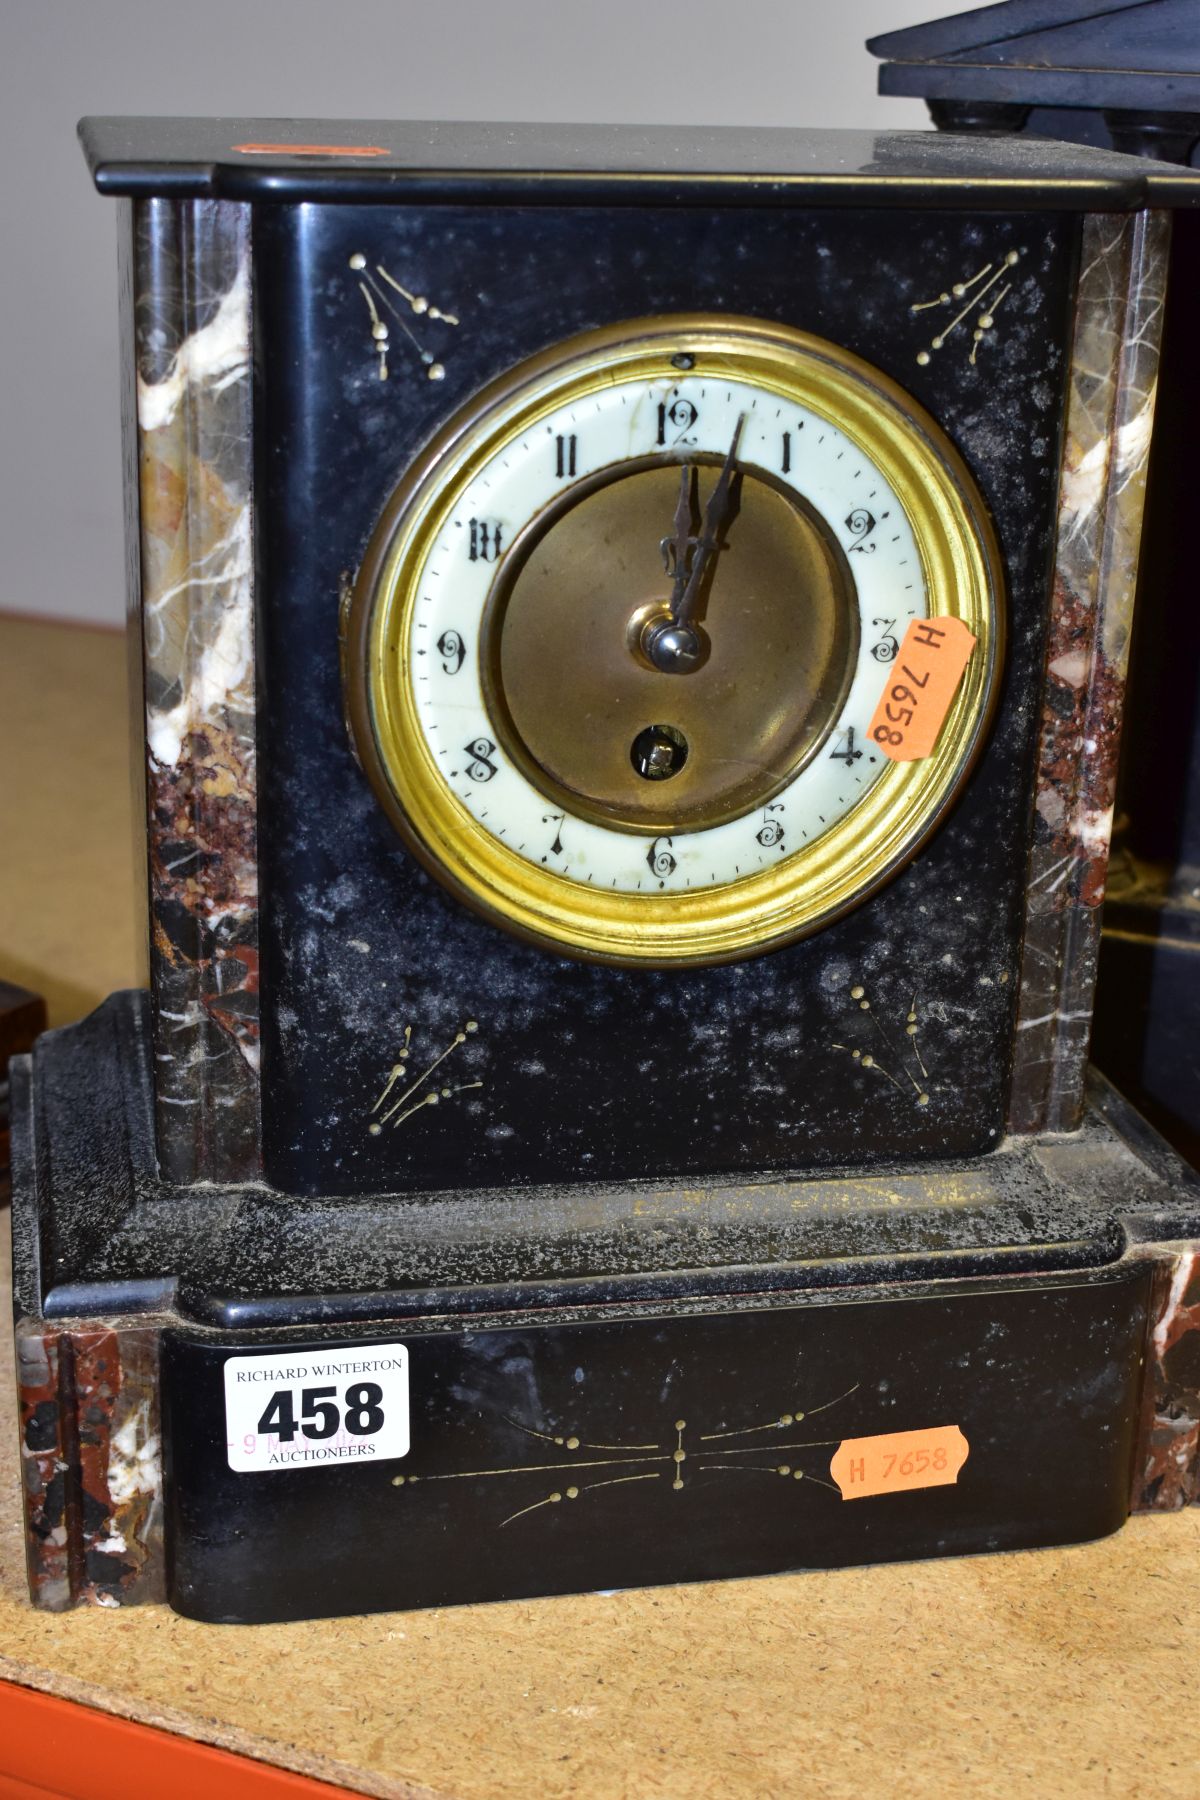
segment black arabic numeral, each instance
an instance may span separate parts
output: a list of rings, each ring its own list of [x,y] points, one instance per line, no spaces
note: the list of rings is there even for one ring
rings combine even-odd
[[[838,741],[842,748],[836,748],[831,751],[830,760],[842,760],[846,762],[848,767],[861,758],[863,752],[855,747],[855,727],[851,726],[843,733],[839,734]]]
[[[336,1402],[336,1387],[302,1388],[301,1397],[303,1423],[301,1428],[304,1435],[313,1440],[327,1439],[335,1435],[339,1428],[340,1416]]]
[[[496,744],[484,735],[464,746],[465,753],[470,759],[465,772],[470,779],[478,783],[483,783],[491,780],[497,772],[497,766],[490,760],[497,748]]]
[[[466,647],[459,633],[452,628],[447,628],[437,640],[437,649],[443,659],[443,670],[449,675],[457,674],[462,667],[466,656]]]
[[[871,648],[870,655],[878,662],[886,664],[894,660],[898,652],[899,644],[894,634],[895,620],[876,618],[872,620],[872,625],[877,628],[882,627],[884,634]]]
[[[791,446],[792,438],[790,432],[785,431],[782,435],[781,473],[788,474],[791,469]]]
[[[670,849],[672,841],[671,837],[654,838],[649,848],[645,859],[652,874],[660,880],[660,887],[675,871],[678,865]]]
[[[849,553],[859,553],[870,554],[875,552],[876,545],[866,541],[875,529],[877,522],[874,516],[863,506],[849,512],[844,522],[846,528],[851,534],[854,540],[848,547]]]
[[[764,808],[763,823],[755,835],[757,841],[764,849],[783,846],[784,828],[782,820],[773,816],[776,813],[782,811],[782,803],[774,803]]]
[[[385,1421],[385,1415],[379,1403],[383,1397],[383,1388],[376,1383],[364,1382],[348,1388],[345,1394],[345,1425],[348,1432],[355,1435],[373,1435],[381,1429]]]
[[[556,435],[556,463],[555,472],[558,479],[575,477],[577,470],[577,438],[575,434],[565,435]]]
[[[692,402],[683,398],[677,397],[669,403],[660,403],[657,410],[658,428],[657,442],[660,447],[666,447],[669,443],[679,443],[685,441],[685,435],[692,430],[698,418],[698,410]]]
[[[257,1423],[257,1430],[260,1434],[277,1436],[281,1443],[290,1443],[295,1436],[297,1429],[292,1392],[281,1390],[273,1393],[267,1406]]]

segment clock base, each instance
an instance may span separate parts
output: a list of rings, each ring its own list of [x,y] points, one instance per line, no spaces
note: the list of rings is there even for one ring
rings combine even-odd
[[[154,1170],[146,997],[125,993],[14,1064],[14,1253],[30,1591],[46,1609],[162,1600],[202,1620],[255,1622],[682,1581],[1077,1541],[1116,1530],[1131,1508],[1179,1507],[1200,1495],[1200,1181],[1098,1077],[1079,1133],[1009,1140],[988,1157],[803,1178],[351,1199],[292,1199],[259,1187],[167,1186]]]

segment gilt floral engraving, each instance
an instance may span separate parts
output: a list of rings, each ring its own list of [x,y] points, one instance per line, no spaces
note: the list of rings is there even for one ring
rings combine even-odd
[[[967,361],[973,367],[977,365],[978,351],[997,327],[996,315],[1013,286],[1015,269],[1022,252],[1014,248],[987,262],[970,276],[957,281],[930,300],[912,303],[908,309],[913,316],[934,310],[954,312],[948,321],[939,323],[927,347],[917,352],[915,361],[922,366],[929,365],[933,354],[943,349],[951,339],[969,346]],[[960,327],[964,327],[961,339],[957,336]]]
[[[409,1061],[413,1029],[411,1025],[405,1026],[402,1043],[372,1108],[368,1129],[371,1136],[380,1136],[387,1128],[396,1129],[424,1109],[450,1101],[462,1093],[482,1088],[484,1084],[481,1079],[426,1085],[437,1070],[478,1031],[478,1021],[468,1018],[446,1046],[415,1076]]]
[[[404,1473],[392,1477],[392,1486],[408,1491],[427,1484],[466,1481],[501,1480],[533,1494],[496,1522],[499,1530],[537,1513],[575,1502],[598,1490],[633,1483],[662,1483],[658,1491],[678,1496],[698,1487],[701,1495],[708,1484],[696,1480],[699,1475],[764,1475],[826,1489],[841,1498],[840,1490],[826,1478],[830,1456],[842,1440],[805,1431],[807,1421],[841,1404],[859,1390],[858,1384],[816,1406],[783,1409],[769,1419],[732,1427],[720,1420],[717,1429],[706,1430],[694,1419],[676,1418],[656,1428],[650,1442],[592,1442],[584,1427],[557,1429],[541,1420],[536,1426],[512,1417],[504,1420],[514,1431],[548,1446],[542,1460],[482,1468],[424,1474]],[[540,1488],[526,1477],[540,1478]]]
[[[439,361],[410,323],[412,316],[451,328],[460,326],[459,316],[431,302],[427,296],[410,290],[381,263],[372,264],[364,252],[356,251],[349,257],[349,267],[366,308],[371,352],[375,359],[377,380],[384,382],[389,379],[390,368],[388,359],[393,349],[393,329],[398,330],[406,348],[416,355],[430,381],[443,381],[446,372],[444,363]]]

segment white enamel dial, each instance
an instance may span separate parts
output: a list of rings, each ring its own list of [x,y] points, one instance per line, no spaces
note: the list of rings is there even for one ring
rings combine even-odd
[[[619,381],[548,411],[480,466],[439,529],[414,577],[417,589],[409,646],[417,720],[440,776],[478,823],[519,856],[574,881],[628,893],[694,890],[741,881],[818,840],[858,804],[891,765],[866,733],[908,621],[928,615],[928,593],[919,551],[901,500],[876,462],[832,421],[756,382],[695,374]],[[742,815],[704,828],[649,832],[575,813],[559,791],[550,793],[506,752],[503,722],[490,712],[483,674],[482,622],[506,555],[544,508],[570,504],[570,494],[648,458],[702,458],[711,483],[741,419],[737,469],[793,492],[817,515],[844,555],[857,616],[857,650],[841,705],[791,780]],[[715,605],[707,629],[718,642],[724,623]],[[670,712],[670,688],[687,675],[666,677],[662,711]]]

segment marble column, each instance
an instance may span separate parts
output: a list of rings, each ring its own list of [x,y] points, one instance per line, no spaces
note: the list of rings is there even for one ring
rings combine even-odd
[[[1060,483],[1059,522],[1041,706],[1039,754],[1009,1118],[1011,1131],[1073,1131],[1081,1119],[1116,778],[1149,449],[1153,422],[1169,236],[1168,214],[1085,215]]]
[[[240,1180],[257,1174],[260,1160],[252,438],[250,208],[224,202],[153,199],[133,207],[129,221],[133,344],[126,352],[137,373],[131,429],[138,457],[129,534],[138,554],[133,573],[142,646],[148,859],[150,970],[154,1013],[156,1130],[160,1171],[171,1182]]]

